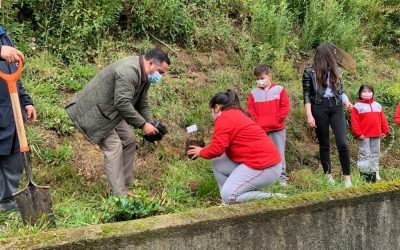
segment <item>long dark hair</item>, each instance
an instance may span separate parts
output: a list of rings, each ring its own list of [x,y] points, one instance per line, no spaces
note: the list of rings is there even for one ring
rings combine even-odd
[[[329,71],[330,73],[330,87],[334,90],[336,90],[337,86],[340,81],[340,78],[338,70],[338,64],[335,55],[336,46],[331,43],[326,42],[318,46],[314,59],[313,68],[315,70],[318,83],[326,87],[328,86],[327,81]]]
[[[209,107],[213,109],[215,108],[217,104],[221,106],[221,110],[238,109],[242,111],[243,113],[247,115],[247,113],[242,109],[239,97],[237,93],[233,90],[229,89],[225,92],[219,92],[214,95],[211,99],[209,103]]]
[[[373,94],[374,97],[374,88],[370,85],[366,83],[365,83],[361,85],[359,89],[358,94],[359,100],[363,99],[361,98],[361,94],[364,89],[369,89]]]

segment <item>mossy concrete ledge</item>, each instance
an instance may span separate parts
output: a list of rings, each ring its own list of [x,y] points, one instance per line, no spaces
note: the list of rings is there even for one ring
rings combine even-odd
[[[397,249],[400,245],[400,181],[395,181],[363,186],[332,192],[324,192],[303,194],[285,199],[277,199],[260,201],[221,207],[193,210],[188,212],[159,216],[133,221],[109,224],[105,224],[73,229],[60,229],[18,238],[10,238],[0,242],[0,249]]]

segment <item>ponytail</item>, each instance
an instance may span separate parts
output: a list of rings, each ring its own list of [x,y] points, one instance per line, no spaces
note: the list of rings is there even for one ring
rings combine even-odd
[[[239,97],[237,93],[233,90],[229,89],[225,92],[219,92],[212,97],[209,103],[209,107],[213,109],[214,108],[215,108],[217,104],[221,106],[221,110],[238,109],[242,111],[243,113],[247,115],[247,113],[242,109]]]

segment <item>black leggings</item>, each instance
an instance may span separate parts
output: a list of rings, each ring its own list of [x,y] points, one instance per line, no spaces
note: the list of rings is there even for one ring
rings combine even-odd
[[[344,175],[350,175],[350,162],[349,147],[346,138],[346,126],[342,102],[336,103],[335,98],[327,98],[323,97],[321,103],[311,105],[312,113],[317,126],[316,131],[320,147],[320,158],[325,174],[330,174],[331,170],[329,130],[329,124],[333,131],[338,149],[340,162],[342,169]]]

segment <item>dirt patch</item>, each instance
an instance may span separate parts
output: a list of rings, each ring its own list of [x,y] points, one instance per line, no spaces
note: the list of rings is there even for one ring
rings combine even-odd
[[[103,155],[101,151],[97,146],[91,144],[85,139],[81,133],[76,132],[75,136],[76,140],[71,143],[73,147],[75,158],[73,161],[73,165],[75,166],[78,171],[79,175],[85,179],[83,180],[90,181],[94,181],[99,180],[101,176],[104,172],[103,163]]]

